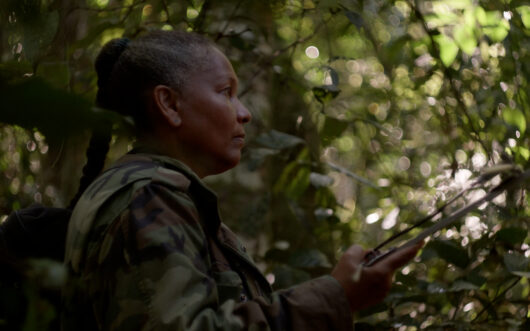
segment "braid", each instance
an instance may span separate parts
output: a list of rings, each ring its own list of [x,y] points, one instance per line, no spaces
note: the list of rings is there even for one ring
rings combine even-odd
[[[83,193],[92,182],[99,174],[103,168],[107,153],[108,152],[111,138],[111,127],[110,123],[105,123],[97,130],[93,130],[91,138],[86,153],[87,161],[83,168],[78,191],[74,197],[70,202],[68,209],[73,209]]]
[[[68,209],[73,209],[83,193],[92,182],[99,174],[103,168],[110,143],[112,128],[111,123],[103,121],[97,129],[93,129],[90,141],[86,153],[87,161],[83,168],[79,186],[77,193],[70,202]],[[121,55],[126,49],[129,42],[128,38],[115,39],[106,44],[96,60],[95,66],[98,77],[98,90],[96,98],[96,105],[105,108],[110,108],[108,84],[114,67],[118,61]]]

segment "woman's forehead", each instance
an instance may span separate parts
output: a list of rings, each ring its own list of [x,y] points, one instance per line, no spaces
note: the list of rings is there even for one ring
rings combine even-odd
[[[224,79],[229,80],[233,80],[237,81],[237,77],[232,66],[230,62],[227,58],[220,50],[214,49],[214,51],[209,52],[207,60],[207,65],[201,70],[197,74],[204,78],[208,77],[211,79],[222,80]]]

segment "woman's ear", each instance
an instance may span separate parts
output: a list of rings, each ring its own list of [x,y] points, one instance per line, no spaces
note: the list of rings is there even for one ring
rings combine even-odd
[[[166,123],[173,127],[179,127],[182,122],[178,107],[179,103],[179,98],[178,93],[171,88],[167,86],[163,85],[156,85],[153,90],[153,97],[154,101],[155,109],[166,121]]]

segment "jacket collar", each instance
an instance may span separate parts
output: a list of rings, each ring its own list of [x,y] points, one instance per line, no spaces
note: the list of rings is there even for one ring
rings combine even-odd
[[[138,144],[127,154],[132,154],[144,156],[166,167],[177,171],[181,173],[189,179],[191,183],[188,189],[188,193],[196,205],[202,219],[205,224],[203,224],[208,231],[215,235],[219,229],[221,222],[220,215],[218,209],[218,200],[217,196],[199,177],[192,169],[182,162],[171,157],[159,154],[155,148],[146,145]]]

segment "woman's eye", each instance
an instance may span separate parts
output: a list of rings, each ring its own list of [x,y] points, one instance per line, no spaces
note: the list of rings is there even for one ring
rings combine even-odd
[[[222,90],[222,93],[226,95],[227,96],[231,96],[232,88],[230,87],[226,87],[226,88]]]

